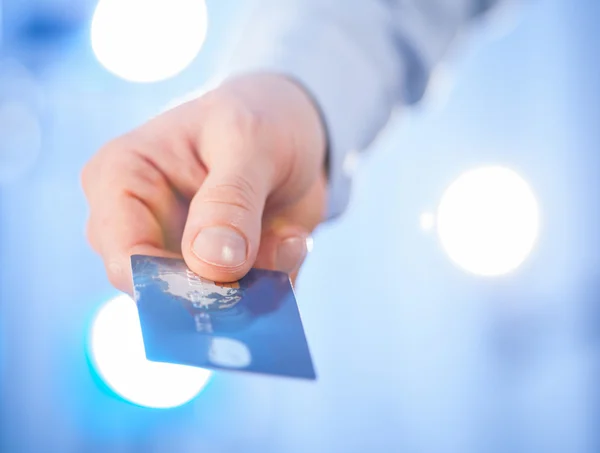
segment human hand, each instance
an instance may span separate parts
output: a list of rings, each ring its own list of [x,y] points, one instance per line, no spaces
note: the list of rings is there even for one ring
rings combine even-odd
[[[207,94],[171,110],[106,145],[91,159],[82,172],[82,183],[90,208],[87,235],[92,247],[102,256],[110,283],[124,292],[132,293],[130,255],[137,254],[184,258],[189,268],[205,278],[225,282],[239,280],[253,267],[280,270],[295,276],[307,253],[307,241],[311,233],[324,218],[326,205],[325,134],[317,109],[300,86],[283,76],[266,74],[254,74],[231,79]]]

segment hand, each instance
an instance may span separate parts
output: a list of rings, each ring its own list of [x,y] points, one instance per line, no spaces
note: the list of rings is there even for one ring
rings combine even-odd
[[[92,247],[102,256],[110,282],[124,292],[132,293],[130,255],[137,254],[184,258],[191,270],[208,279],[225,282],[239,280],[253,267],[282,270],[295,276],[307,252],[307,238],[325,216],[326,177],[324,168],[325,134],[317,109],[300,86],[281,75],[254,74],[231,79],[206,95],[171,110],[104,146],[83,169],[82,182],[90,207],[87,235]]]

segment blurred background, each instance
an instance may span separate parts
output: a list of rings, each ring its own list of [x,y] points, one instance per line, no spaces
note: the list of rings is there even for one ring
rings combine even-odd
[[[158,393],[168,402],[175,384],[130,361],[111,382],[110,364],[97,364],[91,332],[109,302],[118,295],[108,283],[101,263],[83,237],[87,211],[79,180],[80,169],[102,144],[162,111],[174,99],[210,82],[213,69],[244,16],[245,2],[230,0],[155,0],[0,0],[0,451],[123,452],[518,452],[597,452],[600,400],[597,394],[600,322],[598,284],[600,191],[600,58],[600,4],[594,0],[533,0],[474,28],[420,107],[399,114],[360,162],[350,209],[342,219],[323,226],[314,236],[314,248],[298,280],[297,297],[318,375],[316,383],[223,372],[200,375],[187,395],[174,397],[171,408],[149,407]],[[135,349],[135,325],[106,324],[95,341]],[[149,385],[150,393],[133,402],[121,382],[133,376]],[[126,51],[139,45],[146,57],[133,64]],[[113,318],[130,311],[113,301]],[[481,221],[474,212],[484,207],[490,221]]]

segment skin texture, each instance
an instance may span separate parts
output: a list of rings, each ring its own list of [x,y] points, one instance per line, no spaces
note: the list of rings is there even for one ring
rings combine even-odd
[[[221,86],[199,98],[168,111],[104,146],[86,165],[82,173],[82,184],[91,210],[87,230],[88,241],[104,262],[109,280],[119,290],[132,294],[130,255],[138,254],[184,258],[191,270],[208,279],[224,282],[239,280],[252,267],[280,270],[290,273],[294,279],[306,254],[306,240],[324,218],[326,203],[326,177],[324,167],[326,142],[324,128],[317,109],[300,86],[283,76],[267,74],[248,74],[224,82]],[[192,248],[199,231],[204,233],[197,252]]]

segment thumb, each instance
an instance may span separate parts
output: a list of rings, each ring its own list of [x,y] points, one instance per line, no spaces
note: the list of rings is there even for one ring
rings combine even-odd
[[[191,270],[204,277],[215,281],[226,282],[238,280],[249,271],[256,258],[259,247],[261,232],[261,222],[265,203],[270,187],[266,167],[259,164],[259,158],[251,162],[240,160],[226,159],[223,163],[213,166],[191,202],[187,221],[182,239],[182,254],[188,266]]]

